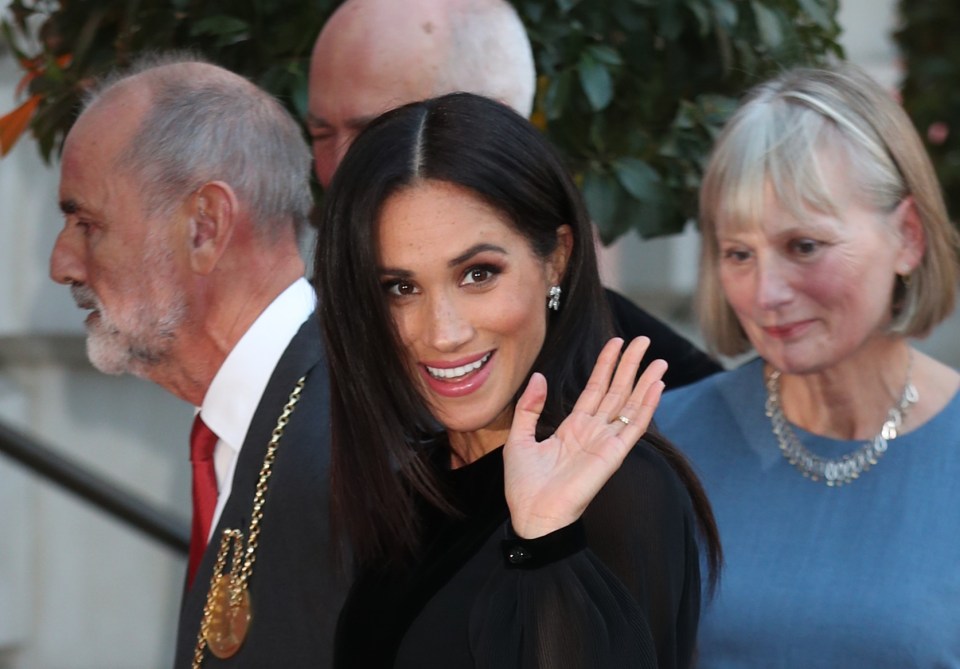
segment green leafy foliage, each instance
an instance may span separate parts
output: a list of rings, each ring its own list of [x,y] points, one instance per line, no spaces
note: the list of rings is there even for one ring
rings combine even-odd
[[[650,237],[679,231],[694,216],[700,176],[713,139],[746,87],[780,68],[797,63],[816,63],[838,54],[837,0],[513,0],[530,33],[540,78],[535,121],[567,157],[605,242],[631,230]],[[31,127],[42,155],[48,159],[61,148],[86,82],[146,50],[190,49],[250,78],[279,97],[299,118],[305,118],[308,62],[311,47],[326,17],[343,0],[238,0],[228,3],[204,0],[12,0],[2,24],[7,39],[32,77],[28,92],[43,96]],[[27,47],[36,33],[40,45]]]
[[[837,0],[515,0],[533,41],[540,81],[536,121],[567,157],[573,170],[580,176],[584,197],[606,243],[633,229],[645,237],[678,232],[696,213],[696,193],[711,144],[745,88],[792,64],[816,64],[842,54],[838,41]]]
[[[29,93],[44,96],[31,126],[42,156],[48,161],[59,148],[74,119],[85,86],[92,78],[125,64],[144,51],[190,50],[246,76],[276,95],[301,118],[306,114],[306,90],[310,51],[324,20],[340,0],[316,0],[308,3],[295,0],[234,0],[229,3],[212,0],[12,0],[1,23],[6,39],[27,71],[36,75],[29,83]]]
[[[906,62],[906,76],[901,89],[904,107],[919,130],[936,169],[943,189],[951,219],[956,222],[960,219],[960,86],[960,40],[955,39],[960,29],[960,5],[950,0],[928,0],[924,2],[910,2],[902,0],[899,7],[904,27],[894,35]]]

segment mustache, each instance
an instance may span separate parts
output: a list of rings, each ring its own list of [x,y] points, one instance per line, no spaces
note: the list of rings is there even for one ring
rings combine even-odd
[[[99,301],[95,293],[89,286],[81,284],[73,284],[70,289],[72,298],[73,298],[78,308],[83,309],[100,309]]]

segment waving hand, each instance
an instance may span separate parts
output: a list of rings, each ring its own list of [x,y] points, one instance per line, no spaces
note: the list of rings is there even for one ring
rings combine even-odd
[[[647,429],[664,387],[661,379],[667,367],[663,360],[654,360],[634,383],[641,360],[649,345],[649,338],[639,337],[631,342],[617,363],[623,340],[616,338],[608,342],[602,350],[588,382],[569,416],[560,424],[555,433],[542,442],[536,442],[535,429],[546,399],[547,383],[541,374],[535,373],[517,403],[511,429],[504,450],[505,491],[514,530],[523,538],[535,538],[566,526],[578,519],[600,489],[619,467],[626,455]]]

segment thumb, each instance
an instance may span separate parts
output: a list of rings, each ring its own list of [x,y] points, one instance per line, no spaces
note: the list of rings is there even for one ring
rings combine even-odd
[[[545,404],[547,393],[547,382],[544,376],[538,372],[534,372],[527,385],[517,402],[512,423],[511,432],[512,440],[518,440],[535,439],[536,429],[539,418]]]

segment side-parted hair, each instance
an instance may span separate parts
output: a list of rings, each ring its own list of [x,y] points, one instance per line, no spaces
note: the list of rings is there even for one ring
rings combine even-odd
[[[419,518],[410,494],[414,489],[439,508],[453,512],[437,485],[430,462],[437,452],[448,447],[443,427],[437,423],[414,381],[379,276],[377,237],[381,211],[390,196],[428,180],[455,184],[495,208],[540,258],[546,259],[558,244],[557,228],[569,224],[574,242],[561,284],[564,302],[559,312],[549,312],[545,342],[528,375],[537,369],[548,378],[548,396],[538,429],[540,439],[553,432],[570,411],[585,384],[600,350],[612,332],[598,272],[591,225],[578,192],[560,159],[536,129],[507,106],[473,94],[460,93],[410,104],[379,117],[356,139],[336,173],[327,195],[318,237],[315,281],[320,299],[319,317],[327,341],[331,378],[333,444],[331,485],[335,527],[348,537],[359,561],[387,559],[415,551]],[[653,431],[644,437],[668,459],[688,488],[707,543],[711,566],[719,564],[719,544],[712,515],[700,484],[679,452]]]
[[[912,122],[891,94],[855,66],[844,64],[828,69],[797,68],[753,88],[720,134],[707,166],[700,193],[699,219],[702,241],[697,309],[706,342],[712,352],[732,356],[750,351],[751,344],[724,295],[719,276],[720,253],[717,226],[750,227],[759,223],[764,201],[769,195],[800,220],[810,210],[836,215],[838,210],[823,161],[843,159],[863,202],[883,212],[892,212],[905,198],[912,197],[925,234],[925,253],[908,281],[897,278],[891,300],[890,332],[907,336],[923,336],[952,312],[958,280],[958,233],[950,222],[933,167]]]
[[[298,236],[307,225],[313,204],[310,183],[311,156],[298,122],[269,94],[237,74],[208,63],[190,52],[143,55],[128,68],[108,75],[89,90],[84,99],[84,111],[136,78],[147,84],[151,103],[132,142],[119,156],[117,168],[134,177],[141,186],[147,215],[166,215],[205,183],[218,180],[227,183],[250,213],[264,238],[274,240],[291,225]]]

